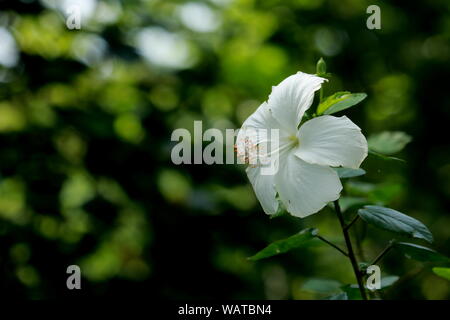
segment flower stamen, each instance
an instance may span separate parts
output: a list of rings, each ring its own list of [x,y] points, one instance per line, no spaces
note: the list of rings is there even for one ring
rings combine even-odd
[[[292,142],[294,147],[297,147],[300,143],[300,142],[297,136],[295,135],[290,135],[288,139]]]

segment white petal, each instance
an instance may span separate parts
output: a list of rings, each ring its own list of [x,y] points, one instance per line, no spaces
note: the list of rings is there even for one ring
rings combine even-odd
[[[299,145],[295,152],[297,156],[306,161],[313,164],[332,166],[341,166],[351,168],[358,168],[367,155],[368,151],[367,140],[361,132],[361,129],[345,116],[341,117],[336,117],[325,115],[313,119],[308,121],[301,126],[298,135],[299,141]]]
[[[279,149],[292,142],[289,138],[290,134],[286,131],[282,129],[280,124],[272,115],[268,108],[267,103],[263,103],[244,123],[241,129],[238,133],[236,141],[237,154],[240,159],[244,158],[247,163],[255,164],[259,161],[269,162],[269,154],[275,155]]]
[[[263,128],[268,128],[266,129],[275,128],[280,129],[281,127],[280,123],[274,118],[269,110],[268,106],[266,102],[264,102],[256,109],[254,113],[249,116],[243,123],[242,127]]]
[[[274,161],[277,163],[278,151],[267,159],[268,165],[261,165],[260,163],[250,162],[261,155],[260,151],[265,152],[261,149],[264,145],[264,140],[267,139],[266,144],[269,148],[268,152],[272,151],[273,145],[272,136],[269,132],[265,137],[263,130],[277,129],[279,138],[275,144],[279,147],[282,140],[284,145],[289,142],[288,137],[288,133],[280,129],[281,127],[277,120],[273,118],[265,102],[244,122],[244,124],[238,134],[236,141],[237,152],[239,158],[243,158],[252,164],[246,169],[247,175],[252,185],[256,195],[263,209],[266,214],[275,214],[278,209],[278,202],[276,199],[276,191],[274,185],[274,174],[268,174],[267,169]],[[256,159],[261,161],[261,158]],[[256,163],[256,166],[251,165]]]
[[[338,199],[342,188],[341,183],[336,172],[329,167],[310,164],[296,157],[293,152],[289,152],[287,156],[279,161],[283,162],[281,163],[278,174],[275,177],[275,184],[281,200],[285,206],[288,212],[295,216],[304,217],[315,213],[324,207],[327,203]]]
[[[284,80],[278,85],[273,88],[268,100],[268,104],[274,118],[284,127],[289,130],[291,134],[295,134],[305,111],[311,106],[314,96],[314,92],[320,89],[322,82],[326,80],[326,79],[309,74],[298,72],[297,74],[290,76]]]
[[[266,214],[275,214],[278,209],[278,202],[276,199],[276,190],[274,186],[274,175],[261,175],[261,167],[248,167],[246,170],[249,179],[252,185],[256,195],[263,209]]]

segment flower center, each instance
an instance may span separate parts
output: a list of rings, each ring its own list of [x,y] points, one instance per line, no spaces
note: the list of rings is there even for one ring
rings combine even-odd
[[[251,138],[247,137],[242,141],[237,141],[236,145],[234,147],[236,154],[237,152],[237,157],[241,159],[245,164],[251,164],[249,165],[255,166],[257,163],[259,149],[259,145],[254,142]]]
[[[294,147],[297,147],[300,143],[300,142],[297,136],[296,135],[292,135],[288,138],[292,143]]]

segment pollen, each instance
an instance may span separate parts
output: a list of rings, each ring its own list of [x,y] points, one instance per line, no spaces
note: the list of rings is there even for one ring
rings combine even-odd
[[[257,158],[258,160],[258,153],[260,149],[260,146],[247,137],[245,137],[245,139],[241,145],[240,146],[236,145],[234,146],[234,150],[237,154],[238,158],[240,158],[242,162],[251,166],[252,167],[256,167],[257,163],[258,163]]]

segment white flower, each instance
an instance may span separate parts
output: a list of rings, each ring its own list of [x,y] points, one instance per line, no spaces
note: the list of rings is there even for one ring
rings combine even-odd
[[[338,199],[342,189],[342,185],[336,171],[330,167],[358,168],[367,155],[368,149],[366,140],[359,127],[345,116],[337,117],[326,115],[317,117],[305,122],[298,128],[305,112],[311,106],[315,93],[326,79],[300,72],[287,78],[277,86],[273,88],[268,100],[261,105],[244,123],[237,137],[237,145],[238,155],[243,155],[242,150],[247,150],[250,144],[257,148],[274,137],[268,136],[261,137],[248,133],[257,130],[278,129],[279,135],[276,148],[266,155],[272,163],[276,163],[277,171],[268,175],[262,174],[263,165],[249,165],[245,171],[266,214],[276,214],[279,204],[276,198],[277,194],[289,213],[295,216],[304,217],[317,212],[324,207],[327,203]]]

